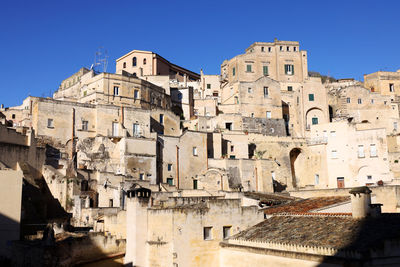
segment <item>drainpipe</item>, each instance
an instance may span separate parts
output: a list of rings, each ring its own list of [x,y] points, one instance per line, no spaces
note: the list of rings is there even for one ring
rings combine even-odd
[[[177,185],[177,189],[179,189],[179,148],[176,144],[176,173]]]
[[[258,192],[258,178],[257,167],[255,167],[255,171],[256,185],[256,192]]]

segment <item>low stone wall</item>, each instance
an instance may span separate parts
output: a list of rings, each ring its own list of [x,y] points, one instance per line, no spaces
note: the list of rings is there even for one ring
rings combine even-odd
[[[106,236],[100,233],[88,233],[90,234],[80,237],[69,237],[52,245],[46,244],[42,241],[22,242],[16,242],[13,247],[12,266],[30,266],[34,267],[38,266],[74,266],[81,263],[90,262],[103,259],[113,255],[124,254],[126,241],[122,239],[117,239],[113,236]]]

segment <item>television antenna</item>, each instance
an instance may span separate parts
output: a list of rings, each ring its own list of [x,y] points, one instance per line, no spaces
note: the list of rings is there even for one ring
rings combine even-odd
[[[104,49],[104,47],[99,47],[95,54],[94,63],[91,65],[90,70],[94,70],[94,72],[98,73],[105,72],[107,71],[108,59],[109,56],[108,55],[107,50]]]

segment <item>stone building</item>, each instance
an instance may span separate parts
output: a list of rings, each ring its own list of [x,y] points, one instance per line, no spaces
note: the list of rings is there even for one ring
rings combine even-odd
[[[122,56],[116,60],[116,73],[120,74],[124,71],[139,77],[148,76],[163,75],[167,75],[171,79],[181,81],[185,80],[185,75],[189,81],[197,81],[200,77],[198,74],[177,65],[170,62],[156,53],[150,51],[132,50],[132,51]]]
[[[385,95],[389,96],[393,99],[400,94],[400,70],[395,72],[383,71],[379,71],[369,74],[364,74],[364,86],[372,92],[376,92],[382,94],[380,95]]]
[[[236,197],[174,197],[159,193],[152,194],[151,190],[143,188],[135,188],[128,192],[128,198],[126,220],[127,245],[124,263],[136,266],[219,266],[219,242],[262,220],[263,216],[256,205],[243,205],[241,199]]]

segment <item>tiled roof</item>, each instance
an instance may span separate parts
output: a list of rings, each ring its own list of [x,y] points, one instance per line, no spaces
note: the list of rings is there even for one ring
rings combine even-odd
[[[248,241],[267,242],[330,248],[337,249],[345,249],[357,251],[361,251],[378,246],[382,246],[384,240],[395,239],[400,239],[400,216],[383,216],[376,218],[356,219],[346,216],[290,216],[274,216],[233,236],[232,239],[238,239]]]
[[[318,197],[293,201],[285,204],[280,205],[267,208],[264,211],[265,214],[294,213],[304,213],[316,209],[329,206],[335,204],[348,201],[350,200],[350,196],[334,196],[330,197]]]

